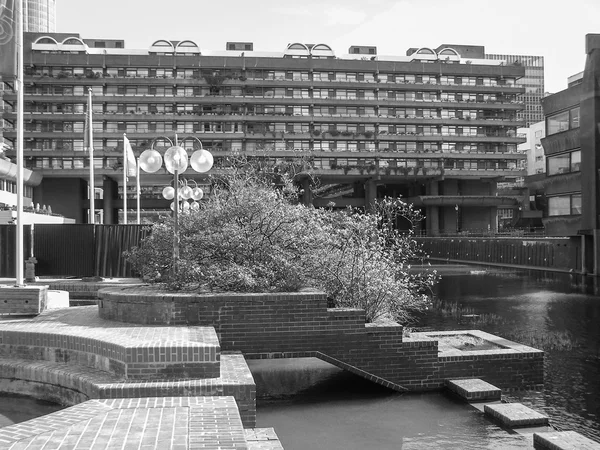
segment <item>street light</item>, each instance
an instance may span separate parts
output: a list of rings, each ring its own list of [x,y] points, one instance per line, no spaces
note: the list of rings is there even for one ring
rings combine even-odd
[[[178,139],[176,134],[174,142],[165,137],[162,138],[171,144],[164,154],[164,162],[166,170],[174,176],[173,181],[173,187],[168,186],[163,191],[163,197],[168,200],[175,199],[172,205],[174,224],[173,249],[173,274],[176,275],[179,258],[179,204],[180,198],[190,199],[187,183],[179,193],[179,174],[185,172],[188,168],[188,155],[186,150],[182,147],[178,145]],[[202,143],[197,137],[191,137],[198,142],[200,149],[195,151],[189,159],[189,164],[195,172],[202,173],[208,172],[212,168],[214,161],[212,154],[202,148]],[[163,156],[153,147],[158,138],[153,140],[150,149],[144,151],[140,156],[140,168],[148,173],[155,173],[162,167],[163,161]],[[202,198],[203,194],[202,190],[196,186],[196,188],[191,190],[198,200]],[[191,206],[186,200],[185,205]]]

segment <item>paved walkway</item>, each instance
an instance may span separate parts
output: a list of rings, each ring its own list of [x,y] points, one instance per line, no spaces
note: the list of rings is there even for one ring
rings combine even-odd
[[[248,445],[234,397],[155,397],[132,399],[91,400],[76,406],[39,418],[0,429],[0,447],[7,450],[30,449],[48,450],[53,449],[167,449],[176,450],[209,449],[244,449],[259,448]]]

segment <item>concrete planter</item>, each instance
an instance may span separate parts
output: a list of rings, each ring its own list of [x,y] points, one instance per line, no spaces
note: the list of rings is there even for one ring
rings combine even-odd
[[[0,288],[0,315],[37,315],[46,309],[48,296],[48,286],[23,286],[17,287],[3,284]]]

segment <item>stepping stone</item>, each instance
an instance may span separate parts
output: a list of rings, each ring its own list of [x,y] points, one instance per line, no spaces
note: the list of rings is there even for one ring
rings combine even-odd
[[[533,438],[535,450],[600,450],[600,443],[592,440],[574,431],[566,431],[562,432],[554,432],[534,433]]]
[[[458,379],[454,380],[446,380],[446,385],[449,390],[468,402],[483,401],[495,401],[501,399],[501,389],[480,379]]]
[[[283,447],[273,428],[257,428],[253,429],[245,429],[245,436],[248,447],[248,450],[283,450]]]
[[[511,428],[519,427],[540,426],[548,425],[548,416],[547,416],[527,407],[520,403],[504,403],[500,404],[486,405],[484,407],[485,414],[492,417],[505,426]]]

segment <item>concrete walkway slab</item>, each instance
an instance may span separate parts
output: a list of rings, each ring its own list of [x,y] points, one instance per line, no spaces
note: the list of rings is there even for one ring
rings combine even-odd
[[[492,417],[505,426],[512,428],[519,427],[539,426],[548,425],[548,416],[547,416],[527,407],[520,403],[502,403],[498,404],[486,405],[484,407],[485,414]]]
[[[495,401],[501,399],[501,389],[480,379],[452,379],[450,380],[446,380],[446,385],[449,390],[468,402]]]
[[[538,450],[600,450],[600,443],[592,440],[574,431],[565,431],[561,432],[555,431],[550,432],[538,433],[533,434],[534,449]]]

